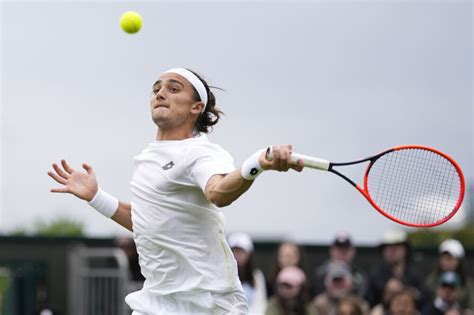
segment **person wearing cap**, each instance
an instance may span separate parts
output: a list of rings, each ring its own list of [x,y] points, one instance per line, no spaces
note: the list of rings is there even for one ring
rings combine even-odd
[[[270,298],[265,315],[319,315],[313,306],[308,301],[308,296],[306,278],[305,274],[298,266],[288,266],[281,269],[276,278],[275,287],[275,295]]]
[[[443,315],[447,313],[450,309],[458,310],[460,314],[464,314],[464,311],[460,303],[462,283],[460,282],[462,281],[458,273],[451,271],[446,271],[440,273],[437,279],[437,285],[436,294],[434,300],[429,304],[425,306],[422,310],[421,315]]]
[[[303,247],[291,240],[285,240],[278,245],[271,272],[270,276],[267,280],[267,297],[273,296],[276,283],[276,279],[281,270],[286,267],[291,266],[296,266],[305,272],[306,268],[306,264],[305,253]]]
[[[140,270],[139,259],[135,243],[132,237],[126,236],[120,236],[115,239],[115,246],[121,249],[126,256],[128,262],[129,276],[126,288],[127,293],[133,292],[138,290],[142,287],[145,280]]]
[[[223,213],[219,208],[231,204],[249,189],[256,177],[266,170],[287,171],[291,168],[298,171],[303,169],[303,161],[299,160],[296,166],[291,164],[291,145],[275,145],[268,147],[273,151],[272,160],[266,158],[265,149],[257,151],[246,160],[239,169],[235,169],[232,156],[220,146],[209,141],[206,135],[219,120],[221,113],[216,106],[216,100],[206,81],[195,72],[182,68],[175,68],[164,72],[152,86],[150,104],[151,118],[157,127],[155,138],[134,160],[134,170],[131,182],[132,197],[130,202],[120,201],[100,188],[93,168],[87,163],[82,164],[84,171],[74,169],[63,159],[60,165],[53,163],[53,170],[47,173],[62,187],[50,189],[55,193],[68,193],[86,201],[101,214],[132,231],[139,256],[141,271],[146,280],[142,289],[127,296],[126,301],[133,311],[133,315],[154,314],[193,313],[216,314],[247,314],[247,303],[237,273],[237,266],[225,238]]]
[[[474,309],[474,284],[473,280],[469,275],[465,258],[465,251],[461,242],[455,239],[447,239],[441,243],[438,249],[439,254],[434,269],[427,278],[426,283],[427,286],[433,295],[435,294],[438,286],[438,279],[441,273],[450,271],[458,274],[460,278],[461,286],[459,289],[460,293],[460,303],[465,308]]]
[[[229,234],[228,243],[234,255],[238,269],[238,275],[241,283],[248,303],[249,313],[255,315],[264,314],[267,306],[267,295],[265,278],[263,272],[254,266],[254,247],[252,239],[248,234],[240,232]]]
[[[352,293],[353,281],[353,277],[347,264],[341,261],[333,261],[328,266],[327,273],[324,280],[325,291],[316,296],[313,300],[314,307],[315,307],[319,315],[329,315],[336,314],[337,306],[342,299],[350,297],[357,301],[364,314],[368,314],[369,310],[369,307],[366,301]]]
[[[352,288],[353,293],[359,296],[363,296],[365,294],[367,286],[367,278],[364,272],[354,264],[354,258],[356,254],[356,249],[352,242],[351,238],[347,232],[338,232],[335,236],[333,241],[329,249],[329,259],[315,269],[312,276],[311,287],[310,289],[311,293],[311,298],[321,293],[325,290],[324,285],[324,280],[327,274],[329,266],[332,262],[340,261],[345,263],[349,268],[351,272],[353,285]]]
[[[388,280],[392,278],[396,278],[400,279],[406,288],[416,293],[419,308],[426,302],[427,290],[424,285],[422,276],[413,265],[410,258],[410,254],[411,250],[406,233],[402,230],[389,230],[384,233],[382,242],[379,247],[382,258],[382,262],[372,270],[369,276],[368,287],[366,298],[372,308],[383,301],[383,290]]]

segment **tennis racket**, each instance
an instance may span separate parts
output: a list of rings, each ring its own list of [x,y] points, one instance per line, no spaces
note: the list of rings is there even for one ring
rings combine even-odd
[[[367,158],[351,162],[335,163],[322,159],[292,152],[291,163],[295,165],[299,159],[303,160],[305,167],[331,172],[343,178],[357,189],[375,209],[388,218],[400,224],[416,227],[428,227],[440,225],[452,218],[459,209],[463,200],[465,189],[464,176],[458,164],[449,156],[433,148],[417,145],[406,145],[392,148]],[[337,167],[358,164],[368,162],[363,181],[363,187],[357,184],[346,176],[335,169]],[[266,152],[268,160],[272,160],[272,151],[270,146]]]

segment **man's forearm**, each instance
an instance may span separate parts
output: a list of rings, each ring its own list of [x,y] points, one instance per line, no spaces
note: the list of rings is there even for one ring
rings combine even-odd
[[[132,227],[131,210],[131,204],[128,204],[120,201],[119,204],[118,208],[114,215],[110,218],[127,229],[131,231],[133,231]]]
[[[241,174],[240,169],[238,169],[224,176],[222,175],[216,175],[210,179],[207,195],[208,199],[216,205],[216,206],[221,207],[229,205],[238,198],[245,192],[249,189],[253,182],[253,181],[244,179]]]

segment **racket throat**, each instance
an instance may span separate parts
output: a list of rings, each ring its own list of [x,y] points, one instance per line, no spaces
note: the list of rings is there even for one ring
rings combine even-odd
[[[347,181],[349,183],[359,190],[360,190],[360,188],[358,184],[357,184],[349,178],[343,174],[339,172],[333,168],[333,163],[330,163],[328,171],[333,173],[341,177]]]

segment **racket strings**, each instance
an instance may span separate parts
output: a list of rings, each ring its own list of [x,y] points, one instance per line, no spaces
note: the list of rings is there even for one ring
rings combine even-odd
[[[440,205],[435,208],[444,208],[441,200],[438,195],[431,192],[424,192],[421,188],[424,186],[416,185],[406,185],[401,187],[404,189],[400,191],[400,187],[397,187],[399,194],[394,188],[391,192],[389,199],[393,199],[394,195],[398,199],[399,207],[395,207],[394,210],[400,213],[396,215],[401,215],[401,219],[406,220],[415,221],[421,216],[423,220],[433,221],[435,216],[439,214],[439,211],[431,211],[433,210],[422,203],[418,204],[418,201],[414,198],[406,198],[410,194],[414,196],[425,196],[429,195],[434,201],[427,203],[430,207],[434,203]],[[435,191],[439,191],[439,185],[444,182],[439,180],[440,176],[433,167],[431,163],[426,163],[426,172],[430,173],[437,179],[432,186]],[[419,174],[424,172],[420,172],[420,168],[414,168],[413,171],[415,178],[420,178]],[[417,205],[419,209],[424,211],[416,211],[412,212],[402,211],[411,208],[416,207]],[[412,162],[413,158],[411,155],[409,161]],[[420,179],[426,182],[426,179],[422,178]],[[400,198],[401,195],[405,198]],[[416,201],[417,204],[412,204]],[[425,151],[423,154],[426,155]],[[412,167],[411,162],[410,165]],[[390,202],[388,202],[389,206]]]
[[[390,152],[377,159],[370,169],[367,180],[367,190],[372,199],[384,212],[398,220],[411,224],[428,225],[438,222],[449,216],[456,207],[461,193],[461,182],[458,172],[452,163],[441,155],[429,150],[414,148],[408,148]]]
[[[420,190],[421,185],[416,187],[415,195],[422,197],[428,195],[431,200],[427,202],[424,200],[420,204],[420,208],[424,210],[423,214],[423,218],[429,222],[435,222],[442,219],[450,214],[451,210],[454,209],[454,202],[451,208],[449,208],[447,203],[450,199],[450,193],[446,194],[449,181],[449,175],[454,175],[454,173],[450,174],[454,168],[449,169],[444,173],[439,171],[436,167],[436,163],[433,163],[433,158],[438,156],[434,154],[430,154],[430,151],[424,151],[422,156],[427,160],[426,168],[427,176],[432,175],[434,179],[432,187],[433,188],[428,194],[421,189]],[[422,170],[418,168],[417,172],[422,172]],[[444,213],[438,209],[444,209]],[[437,216],[440,216],[439,220]],[[410,218],[411,220],[416,218]],[[422,221],[421,223],[426,223]]]

